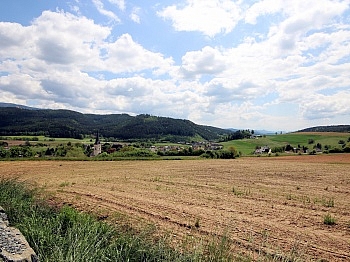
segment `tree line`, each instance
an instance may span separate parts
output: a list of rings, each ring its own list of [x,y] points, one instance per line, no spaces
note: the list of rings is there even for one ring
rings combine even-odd
[[[0,108],[0,136],[18,135],[25,136],[33,136],[42,135],[55,138],[71,138],[82,139],[84,136],[94,134],[98,131],[105,137],[122,140],[139,139],[152,139],[161,140],[165,138],[172,142],[185,141],[191,140],[194,137],[198,136],[205,140],[217,140],[224,136],[233,133],[229,130],[214,127],[198,125],[188,120],[168,118],[169,117],[158,117],[145,114],[136,116],[132,116],[125,114],[116,114],[104,115],[84,114],[68,110],[29,110],[17,108]]]

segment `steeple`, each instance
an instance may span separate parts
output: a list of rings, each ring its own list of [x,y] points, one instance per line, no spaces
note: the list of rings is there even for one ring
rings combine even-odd
[[[99,132],[97,131],[96,137],[94,145],[94,149],[92,155],[92,156],[96,156],[100,154],[102,150],[102,146],[100,142],[99,136]]]
[[[99,136],[99,132],[97,131],[96,137],[95,144],[96,145],[100,144]]]

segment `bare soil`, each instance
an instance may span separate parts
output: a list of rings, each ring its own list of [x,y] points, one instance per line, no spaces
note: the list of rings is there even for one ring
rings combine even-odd
[[[350,261],[350,154],[334,155],[243,158],[232,160],[131,161],[104,162],[100,161],[30,161],[0,162],[2,177],[15,177],[43,187],[56,203],[70,204],[83,211],[96,213],[111,223],[117,223],[126,218],[131,226],[152,224],[162,233],[168,232],[174,244],[180,248],[191,242],[193,249],[201,240],[226,235],[231,241],[232,252],[247,254],[258,260],[265,254],[272,254],[287,258],[298,258],[306,260]],[[328,213],[337,220],[335,225],[324,225],[324,218]]]

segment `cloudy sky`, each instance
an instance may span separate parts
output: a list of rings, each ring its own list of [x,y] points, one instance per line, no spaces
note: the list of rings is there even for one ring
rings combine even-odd
[[[127,113],[132,115],[145,113],[158,116],[188,119],[196,123],[226,128],[243,128],[291,131],[318,125],[350,124],[350,0],[146,0],[0,0],[0,102],[16,103],[41,108],[64,108],[86,113]]]

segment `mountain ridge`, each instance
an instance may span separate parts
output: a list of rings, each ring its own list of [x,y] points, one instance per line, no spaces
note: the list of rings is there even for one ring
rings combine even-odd
[[[350,125],[329,125],[325,126],[319,126],[311,127],[296,131],[299,132],[338,132],[343,133],[350,132]]]
[[[0,135],[4,136],[9,135],[44,135],[52,137],[66,137],[81,138],[85,135],[92,135],[98,131],[103,136],[122,140],[139,139],[145,139],[168,140],[173,142],[190,140],[196,137],[205,140],[216,140],[225,135],[232,133],[230,130],[209,126],[199,125],[187,120],[176,119],[167,117],[162,117],[143,114],[135,116],[131,116],[127,114],[108,114],[104,115],[92,114],[85,114],[71,110],[61,109],[28,109],[13,105],[10,107],[4,107],[0,106]]]

